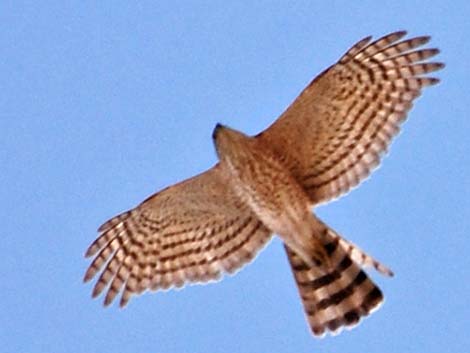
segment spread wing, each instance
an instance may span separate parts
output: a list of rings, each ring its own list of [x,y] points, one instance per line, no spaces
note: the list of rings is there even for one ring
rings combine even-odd
[[[401,31],[390,34],[370,43],[372,37],[367,37],[356,44],[336,63],[316,78],[310,84],[272,126],[258,136],[288,162],[292,172],[308,193],[313,205],[341,196],[365,179],[380,162],[381,155],[385,153],[393,137],[398,133],[400,125],[411,108],[414,99],[419,96],[423,88],[437,83],[439,79],[423,76],[444,67],[442,63],[426,61],[440,51],[436,49],[416,49],[428,42],[430,38],[425,36],[402,40],[407,32]]]
[[[100,236],[90,245],[85,256],[94,258],[85,275],[84,281],[88,281],[101,271],[93,291],[94,298],[107,288],[104,304],[109,305],[120,291],[122,293],[120,305],[125,306],[132,294],[141,293],[146,290],[166,289],[173,286],[179,287],[188,282],[203,282],[218,279],[223,272],[232,273],[254,258],[257,253],[271,238],[271,234],[249,209],[239,201],[226,185],[226,180],[220,168],[216,166],[206,172],[156,193],[134,209],[117,216],[103,224],[99,229]]]

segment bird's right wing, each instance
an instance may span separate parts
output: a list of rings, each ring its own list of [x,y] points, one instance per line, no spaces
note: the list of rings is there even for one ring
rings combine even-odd
[[[411,107],[414,99],[420,95],[423,88],[437,83],[438,79],[425,75],[443,67],[442,63],[427,61],[438,53],[438,49],[416,49],[428,42],[429,38],[425,36],[402,40],[406,33],[402,31],[389,34],[373,42],[370,36],[358,42],[336,63],[312,81],[277,121],[257,137],[286,161],[295,177],[309,194],[312,204],[317,204],[341,196],[367,177],[373,168],[379,164],[381,155],[385,152]]]
[[[188,282],[203,282],[218,279],[223,272],[232,273],[254,258],[257,253],[271,238],[271,233],[257,218],[232,192],[220,167],[217,165],[208,171],[158,192],[133,209],[109,220],[99,228],[99,236],[90,246],[84,256],[94,258],[85,275],[84,280],[88,281],[101,271],[101,274],[94,287],[93,296],[97,296],[107,288],[105,305],[110,304],[118,293],[122,292],[120,305],[124,306],[133,294],[140,293],[148,289],[164,289],[174,286],[179,287]]]

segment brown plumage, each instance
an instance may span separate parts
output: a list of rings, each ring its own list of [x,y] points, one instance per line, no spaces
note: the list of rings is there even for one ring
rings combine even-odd
[[[310,212],[312,207],[343,195],[366,178],[378,164],[416,98],[424,87],[437,83],[438,79],[425,75],[443,67],[442,63],[426,61],[438,53],[438,49],[417,49],[428,42],[429,37],[417,37],[403,41],[406,31],[391,33],[371,43],[371,36],[359,41],[335,64],[314,79],[274,124],[258,135],[251,137],[220,125],[214,130],[214,141],[220,162],[208,171],[158,192],[133,209],[111,219],[99,228],[100,235],[88,248],[85,256],[94,258],[85,275],[85,282],[100,274],[93,291],[94,297],[106,290],[105,305],[109,304],[121,292],[120,306],[126,305],[132,295],[152,290],[183,286],[186,282],[205,282],[218,279],[225,272],[232,273],[254,258],[275,233],[284,241],[286,250],[312,332],[319,335],[355,325],[382,302],[383,294],[361,268],[371,266],[384,275],[393,275],[390,270],[336,233]]]

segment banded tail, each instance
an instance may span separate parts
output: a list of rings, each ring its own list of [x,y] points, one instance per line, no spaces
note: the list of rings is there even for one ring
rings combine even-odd
[[[331,229],[324,225],[326,237],[328,241],[325,245],[325,250],[329,258],[329,266],[309,266],[292,250],[287,245],[285,247],[303,304],[305,313],[312,332],[316,336],[322,336],[328,331],[333,334],[339,333],[343,327],[351,328],[359,323],[360,319],[368,315],[380,306],[384,297],[379,287],[375,285],[361,268],[371,266],[384,275],[393,276],[392,271],[365,253],[355,245],[345,240]]]

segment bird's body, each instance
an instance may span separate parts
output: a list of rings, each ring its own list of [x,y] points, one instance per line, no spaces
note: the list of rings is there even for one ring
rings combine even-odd
[[[312,213],[312,207],[343,195],[366,178],[377,165],[422,88],[437,83],[437,79],[424,75],[442,68],[444,64],[425,61],[438,53],[438,49],[416,49],[428,41],[430,37],[418,37],[401,41],[406,31],[391,33],[371,43],[369,36],[352,47],[339,61],[313,80],[287,110],[266,130],[255,136],[249,136],[218,124],[213,135],[219,162],[206,172],[160,191],[135,208],[111,219],[99,228],[100,235],[88,248],[86,256],[95,256],[85,275],[86,282],[102,271],[94,287],[93,297],[107,289],[105,304],[110,304],[118,293],[122,292],[120,306],[126,305],[131,296],[149,289],[154,290],[181,286],[188,282],[205,282],[217,279],[225,272],[232,273],[254,258],[275,233],[282,239],[299,291],[312,332],[319,335],[355,325],[382,302],[383,294],[361,268],[371,266],[384,275],[393,275],[389,269],[340,236]]]
[[[219,167],[222,173],[226,174],[227,186],[231,188],[239,199],[250,208],[271,233],[276,234],[283,240],[305,307],[313,332],[318,335],[323,334],[327,328],[335,332],[341,325],[351,325],[357,323],[360,317],[366,315],[382,301],[382,294],[378,287],[370,281],[360,267],[366,257],[375,263],[377,268],[385,274],[391,275],[390,271],[363,253],[357,248],[347,244],[312,213],[309,198],[305,191],[271,149],[260,140],[229,128],[217,125],[213,137],[220,162]],[[361,253],[361,258],[357,259],[358,264],[352,262],[350,253],[354,250]],[[327,300],[334,293],[339,297],[344,297],[338,303]]]
[[[308,197],[303,189],[270,149],[259,140],[229,128],[218,125],[214,132],[214,139],[222,170],[227,174],[228,185],[243,202],[248,205],[258,218],[272,233],[276,234],[309,264],[314,265],[315,254],[317,262],[324,262],[327,258],[320,241],[322,235],[318,233],[313,221]]]

